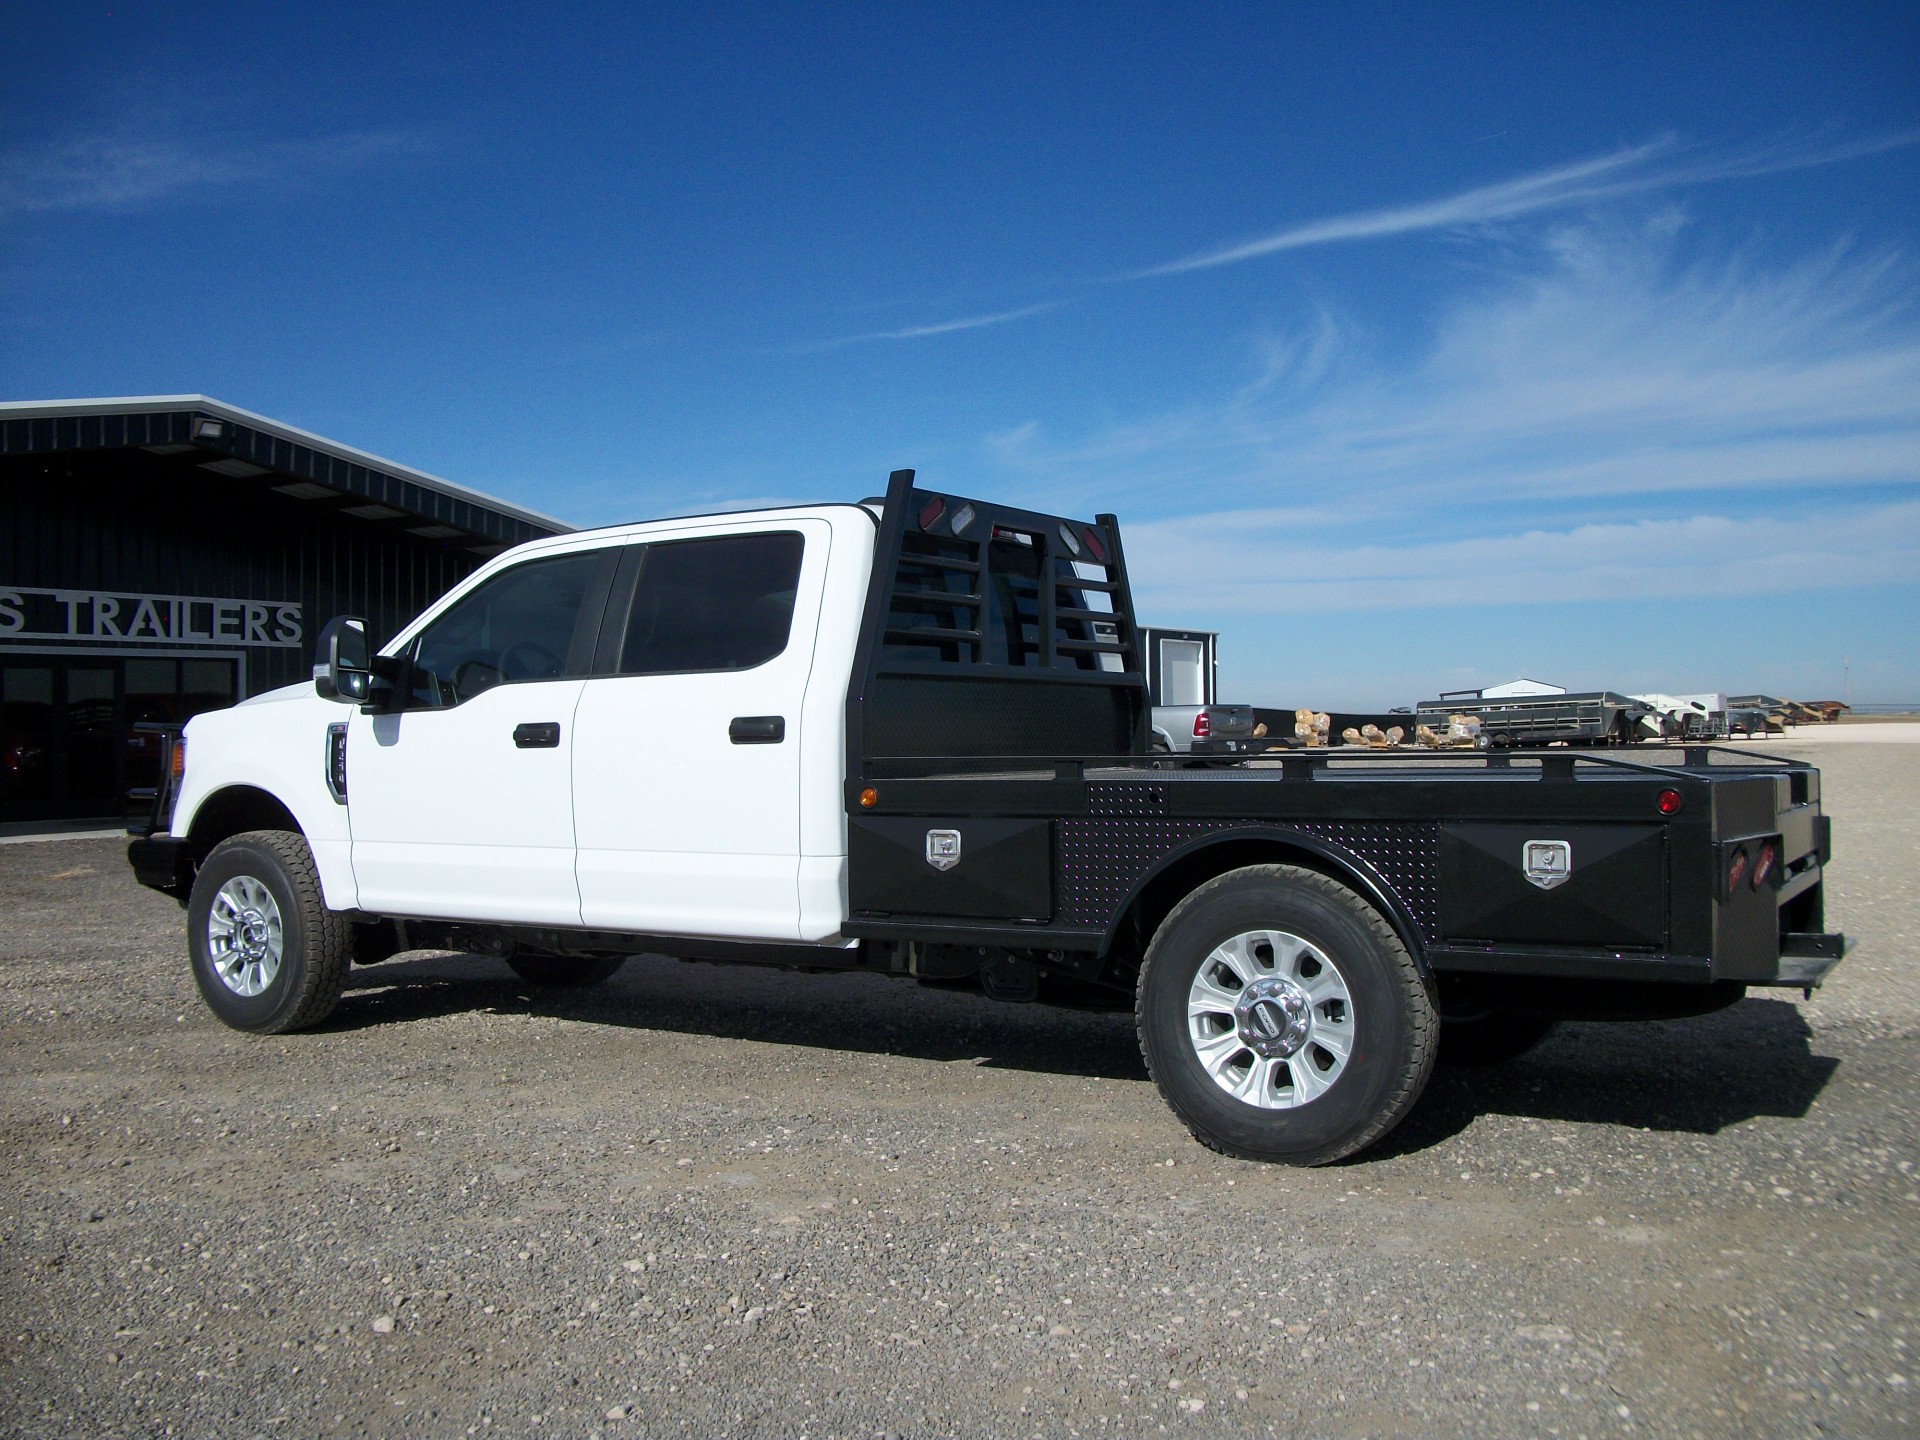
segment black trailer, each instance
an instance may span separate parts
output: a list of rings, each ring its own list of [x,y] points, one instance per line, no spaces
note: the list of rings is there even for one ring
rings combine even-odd
[[[1641,701],[1609,691],[1490,698],[1476,691],[1444,692],[1438,699],[1421,702],[1417,708],[1418,721],[1444,733],[1452,714],[1477,716],[1489,747],[1496,749],[1555,744],[1598,745],[1634,743],[1641,738],[1640,721],[1654,711]]]

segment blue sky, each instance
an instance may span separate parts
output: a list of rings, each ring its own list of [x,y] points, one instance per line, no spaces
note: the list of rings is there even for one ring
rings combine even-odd
[[[1124,520],[1144,617],[1222,631],[1223,698],[1329,707],[1401,704],[1522,673],[1577,687],[1839,695],[1846,661],[1856,701],[1920,699],[1920,8],[1905,6],[1020,6],[198,7],[113,3],[15,10],[0,85],[0,398],[204,392],[583,524],[779,500],[858,498],[908,464],[930,485]]]

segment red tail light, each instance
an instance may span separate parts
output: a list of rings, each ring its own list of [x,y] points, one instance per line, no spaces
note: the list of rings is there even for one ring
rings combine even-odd
[[[1210,716],[1204,709],[1195,715],[1192,734],[1196,738],[1210,738]]]
[[[1089,528],[1083,531],[1088,550],[1095,560],[1103,563],[1106,559],[1104,545],[1097,530],[1093,528]]]
[[[1734,854],[1729,866],[1727,888],[1729,896],[1735,894],[1749,867],[1749,854],[1744,848],[1739,848]]]
[[[1665,817],[1677,814],[1682,808],[1683,798],[1680,792],[1674,789],[1663,789],[1656,795],[1656,810]]]
[[[1749,880],[1750,886],[1756,890],[1769,879],[1772,873],[1778,858],[1778,847],[1773,841],[1763,843],[1754,862]]]

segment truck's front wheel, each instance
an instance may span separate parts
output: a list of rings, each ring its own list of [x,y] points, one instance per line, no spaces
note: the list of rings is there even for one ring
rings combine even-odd
[[[353,950],[353,925],[326,907],[310,849],[301,834],[279,831],[255,831],[233,836],[214,848],[197,872],[188,907],[189,946],[195,980],[207,1005],[227,1026],[262,1033],[280,1033],[317,1025],[333,1010],[343,989]]]
[[[1390,926],[1354,892],[1324,875],[1290,866],[1266,865],[1233,871],[1198,888],[1175,908],[1155,934],[1140,975],[1136,1014],[1143,1055],[1163,1096],[1203,1144],[1245,1158],[1314,1166],[1334,1161],[1374,1143],[1405,1115],[1423,1090],[1434,1061],[1440,1023],[1430,993],[1405,947]]]

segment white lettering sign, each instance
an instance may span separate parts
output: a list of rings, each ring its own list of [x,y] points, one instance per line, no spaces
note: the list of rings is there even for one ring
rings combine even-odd
[[[304,643],[302,607],[298,604],[233,598],[103,592],[0,586],[0,640],[62,640],[84,642],[138,642],[294,648]]]

